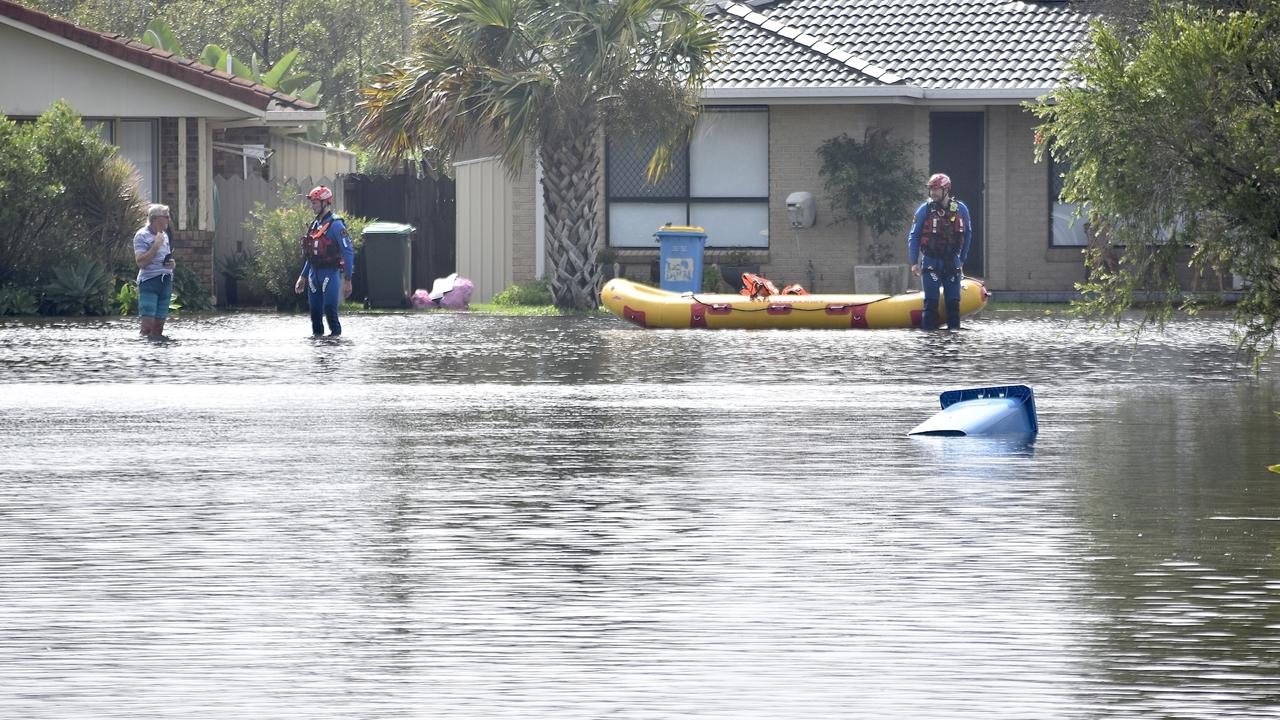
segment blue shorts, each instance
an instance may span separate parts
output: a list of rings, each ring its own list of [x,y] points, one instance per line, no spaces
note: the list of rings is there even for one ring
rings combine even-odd
[[[141,282],[138,287],[139,295],[138,308],[140,317],[148,317],[163,319],[167,317],[172,296],[172,274],[166,273]]]

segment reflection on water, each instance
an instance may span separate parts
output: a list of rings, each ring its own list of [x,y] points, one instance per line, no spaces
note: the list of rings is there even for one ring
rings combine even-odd
[[[1280,460],[1276,372],[1254,373],[1234,355],[1225,321],[1185,322],[1139,340],[1054,317],[990,312],[956,335],[880,332],[643,331],[610,319],[507,318],[453,314],[353,316],[341,342],[312,342],[302,317],[239,315],[173,322],[170,345],[137,342],[133,322],[0,323],[0,718],[28,718],[783,717],[1006,718],[1275,717],[1280,707],[1280,483],[1264,467]],[[1018,382],[1035,388],[1042,430],[1034,442],[905,436],[935,411],[941,389]]]

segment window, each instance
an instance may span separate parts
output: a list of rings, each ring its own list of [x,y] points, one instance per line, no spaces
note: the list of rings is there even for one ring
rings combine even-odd
[[[138,172],[138,189],[144,201],[155,202],[159,196],[159,186],[157,156],[157,123],[153,120],[139,120],[135,119],[121,120],[91,119],[87,118],[82,121],[86,128],[96,130],[104,140],[117,146],[120,156],[130,162]]]
[[[119,131],[116,143],[122,156],[133,164],[139,174],[139,190],[144,200],[153,201],[158,198],[158,169],[156,159],[157,132],[155,120],[120,120],[118,124]]]
[[[645,168],[657,141],[651,136],[620,140],[608,139],[606,152],[607,186],[608,244],[613,247],[657,248],[652,234],[663,224],[704,226],[708,234],[708,247],[768,247],[768,108],[752,107],[706,107],[695,126],[690,144],[674,158],[672,168],[655,185],[645,183]]]
[[[1082,247],[1088,245],[1088,238],[1085,229],[1086,217],[1081,213],[1078,217],[1079,204],[1062,202],[1060,198],[1064,182],[1063,176],[1070,170],[1067,163],[1054,160],[1050,154],[1048,165],[1051,206],[1051,230],[1050,245],[1056,247]]]

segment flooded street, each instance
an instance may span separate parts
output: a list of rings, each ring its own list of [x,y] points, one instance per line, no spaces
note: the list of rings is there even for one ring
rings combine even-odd
[[[0,717],[9,718],[982,718],[1280,718],[1280,477],[1265,468],[1280,461],[1280,378],[1273,361],[1259,374],[1237,356],[1226,319],[1184,320],[1140,338],[1053,315],[985,312],[957,335],[896,331],[644,331],[616,319],[387,314],[344,316],[342,340],[311,340],[306,317],[242,313],[170,322],[168,345],[136,340],[136,319],[0,322]],[[907,438],[907,431],[936,412],[942,389],[1023,382],[1035,389],[1041,431],[1033,445],[963,438]]]

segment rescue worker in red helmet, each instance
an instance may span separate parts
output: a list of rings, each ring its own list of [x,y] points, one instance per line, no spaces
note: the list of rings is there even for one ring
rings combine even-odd
[[[315,218],[301,241],[305,262],[295,285],[295,292],[301,294],[305,288],[308,294],[313,336],[321,336],[324,332],[324,321],[327,320],[331,336],[340,336],[342,331],[338,315],[340,301],[351,295],[354,264],[354,251],[344,221],[331,211],[333,192],[325,186],[318,186],[310,191],[308,195]]]
[[[945,298],[946,321],[949,329],[960,330],[960,295],[963,266],[968,254],[972,238],[972,227],[968,208],[964,203],[950,196],[951,180],[946,174],[938,173],[930,177],[927,184],[929,199],[917,208],[908,239],[908,254],[912,272],[921,277],[924,297],[920,328],[924,330],[936,330],[939,295],[940,289]]]

